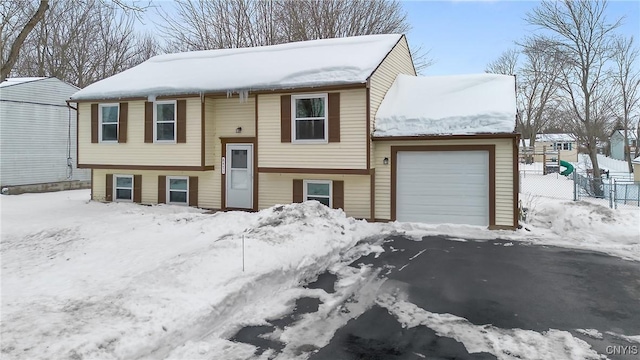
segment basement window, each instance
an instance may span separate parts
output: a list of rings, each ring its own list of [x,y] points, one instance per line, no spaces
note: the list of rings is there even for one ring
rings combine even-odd
[[[304,188],[304,201],[315,200],[329,207],[332,207],[332,181],[322,180],[305,180],[303,188]]]

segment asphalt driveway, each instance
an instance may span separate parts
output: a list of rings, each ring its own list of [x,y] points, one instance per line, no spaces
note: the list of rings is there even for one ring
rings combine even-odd
[[[399,236],[390,236],[382,245],[385,251],[378,256],[371,255],[355,260],[351,266],[357,267],[367,263],[382,270],[379,275],[402,286],[408,295],[408,301],[432,313],[457,315],[476,325],[490,324],[503,329],[522,329],[542,332],[551,329],[565,330],[590,344],[594,350],[613,359],[639,359],[640,355],[634,353],[624,356],[610,354],[615,346],[639,346],[614,334],[640,335],[640,264],[597,253],[498,240],[486,241],[459,241],[437,236],[415,241]],[[328,345],[313,352],[310,359],[496,359],[494,355],[487,353],[469,353],[463,344],[451,338],[439,336],[431,329],[425,326],[405,328],[385,309],[376,304],[337,331]],[[601,339],[579,333],[576,329],[595,329],[603,335]],[[281,346],[255,342],[249,337],[237,340],[276,350]],[[273,321],[274,327],[283,327],[294,321],[295,313],[283,320]],[[321,287],[331,287],[332,277],[328,273],[319,280]],[[296,312],[314,312],[314,307],[297,306]],[[245,328],[240,333],[249,331],[254,328]],[[270,332],[269,326],[260,331]]]

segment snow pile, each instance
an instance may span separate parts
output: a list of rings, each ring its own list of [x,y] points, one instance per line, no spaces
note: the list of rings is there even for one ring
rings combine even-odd
[[[626,207],[615,210],[589,201],[563,201],[533,197],[529,205],[531,210],[528,216],[528,222],[525,226],[531,231],[522,239],[534,242],[567,247],[598,251],[625,258],[640,261],[640,208]]]
[[[156,56],[135,67],[90,85],[73,95],[72,99],[90,99],[189,94],[195,94],[207,92],[245,92],[249,90],[260,90],[287,89],[297,87],[309,87],[355,83],[364,83],[400,39],[402,35],[391,34],[387,35],[374,35],[307,41],[260,47],[198,51]]]
[[[194,351],[210,358],[212,353],[251,352],[248,348],[225,341],[245,321],[259,321],[269,314],[285,311],[291,291],[338,261],[359,240],[380,231],[377,227],[345,217],[342,211],[329,209],[316,202],[278,206],[256,213],[235,212],[208,214],[196,209],[164,205],[151,207],[119,203],[105,204],[90,202],[88,190],[43,194],[28,194],[1,198],[2,222],[2,355],[10,359],[94,358],[106,359],[127,358],[164,358],[185,344],[197,344]],[[197,341],[205,337],[221,346],[212,349]]]
[[[551,329],[542,333],[529,330],[515,329],[502,329],[489,325],[475,325],[463,318],[449,314],[437,314],[424,310],[409,302],[397,300],[387,295],[379,297],[378,304],[386,308],[404,326],[409,328],[424,325],[434,330],[438,335],[453,338],[463,344],[469,353],[487,352],[496,356],[498,360],[527,359],[557,359],[562,358],[580,360],[601,359],[600,355],[591,348],[589,344],[572,336],[569,332]]]
[[[376,114],[376,125],[374,136],[382,137],[389,136],[446,135],[460,135],[484,133],[513,133],[515,126],[516,107],[515,90],[515,80],[513,76],[490,74],[483,74],[448,76],[417,77],[400,74],[396,79],[387,93]]]

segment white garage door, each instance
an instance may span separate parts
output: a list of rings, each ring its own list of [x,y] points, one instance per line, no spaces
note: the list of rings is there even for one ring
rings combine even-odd
[[[489,156],[487,151],[401,151],[397,153],[396,184],[396,217],[398,221],[433,223],[447,223],[481,225],[489,226]]]

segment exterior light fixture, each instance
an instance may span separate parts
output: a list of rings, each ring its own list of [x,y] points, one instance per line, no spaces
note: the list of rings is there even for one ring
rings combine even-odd
[[[242,131],[242,127],[237,127],[235,131],[237,133],[241,133]]]
[[[386,165],[390,164],[389,163],[389,158],[387,157],[386,156],[383,160],[383,164]]]

